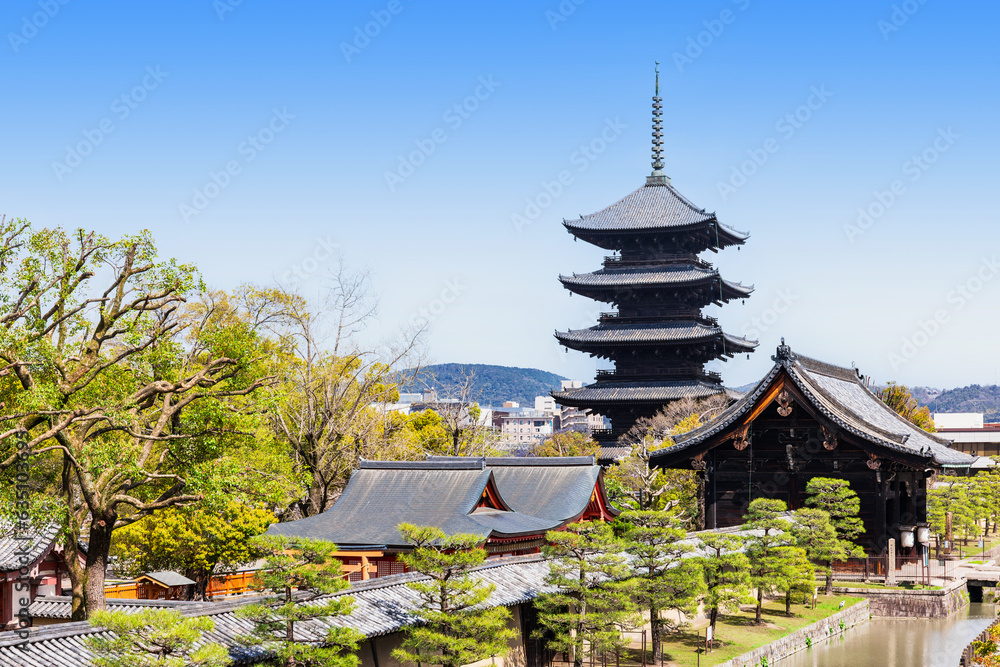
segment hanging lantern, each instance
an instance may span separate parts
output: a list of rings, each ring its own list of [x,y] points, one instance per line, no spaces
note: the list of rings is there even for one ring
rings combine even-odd
[[[912,526],[900,526],[900,538],[901,546],[905,548],[912,548],[915,544],[915,527],[911,525]]]

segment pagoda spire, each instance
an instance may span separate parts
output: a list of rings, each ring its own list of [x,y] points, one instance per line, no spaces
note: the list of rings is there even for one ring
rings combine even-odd
[[[652,104],[653,112],[652,121],[652,162],[653,172],[647,180],[648,184],[661,183],[670,183],[664,172],[663,149],[662,114],[662,101],[659,90],[659,62],[656,62],[655,73],[655,92]]]

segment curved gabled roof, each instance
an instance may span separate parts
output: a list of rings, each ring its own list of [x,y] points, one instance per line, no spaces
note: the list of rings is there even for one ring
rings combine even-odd
[[[321,514],[294,521],[272,525],[268,532],[274,534],[323,539],[345,546],[361,545],[395,547],[407,547],[396,527],[401,523],[438,527],[447,534],[465,533],[479,535],[485,540],[491,536],[510,537],[543,533],[561,526],[560,522],[509,510],[506,506],[500,510],[476,509],[488,485],[496,486],[492,471],[483,467],[482,459],[465,462],[365,462],[353,474],[343,493],[332,508]]]
[[[704,226],[710,224],[718,228],[720,246],[742,244],[749,236],[718,223],[714,213],[709,213],[690,202],[668,183],[652,181],[602,210],[575,220],[565,220],[564,224],[570,232],[655,231]]]
[[[844,368],[795,354],[783,344],[774,358],[775,366],[752,390],[705,426],[675,438],[675,445],[652,454],[651,465],[657,465],[656,460],[667,460],[724,432],[752,411],[759,400],[782,373],[787,374],[795,386],[810,402],[813,408],[840,427],[865,442],[881,448],[924,459],[931,465],[947,467],[968,467],[975,458],[951,449],[947,440],[920,429],[888,407],[863,384],[856,369]]]
[[[18,570],[25,564],[32,566],[46,557],[53,548],[60,531],[60,525],[56,523],[46,525],[23,532],[12,522],[5,520],[0,522],[0,572],[6,572]]]

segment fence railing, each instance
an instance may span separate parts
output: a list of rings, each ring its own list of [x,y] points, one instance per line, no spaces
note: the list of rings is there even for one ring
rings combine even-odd
[[[895,578],[896,582],[930,585],[932,579],[950,579],[954,568],[953,561],[930,558],[926,563],[921,556],[897,556],[895,560]],[[889,561],[889,556],[871,556],[863,558],[850,558],[843,562],[835,562],[833,568],[833,577],[835,581],[875,582],[886,583]]]
[[[144,582],[131,582],[105,586],[105,597],[109,599],[136,599],[140,600],[159,599],[178,599],[180,594],[180,587],[165,588]],[[207,588],[206,595],[208,599],[244,594],[256,591],[254,580],[256,576],[256,571],[245,571],[236,573],[217,575],[212,577]]]
[[[964,650],[959,663],[959,667],[971,667],[977,664],[977,655],[976,644],[980,642],[986,642],[992,640],[991,631],[1000,625],[1000,619],[992,624],[976,637]]]

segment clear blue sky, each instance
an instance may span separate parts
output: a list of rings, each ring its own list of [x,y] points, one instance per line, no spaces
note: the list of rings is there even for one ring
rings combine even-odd
[[[728,385],[755,381],[765,372],[780,335],[801,352],[860,369],[877,379],[944,387],[996,381],[1000,323],[997,212],[998,5],[986,2],[925,0],[822,3],[748,0],[688,3],[577,1],[479,3],[382,0],[337,3],[187,0],[163,3],[8,0],[0,11],[0,64],[6,96],[0,112],[0,211],[44,226],[89,227],[113,236],[150,228],[165,254],[196,263],[214,287],[287,278],[298,268],[307,295],[320,290],[328,245],[336,244],[353,265],[372,268],[381,298],[381,325],[386,331],[432,312],[428,343],[434,360],[538,367],[576,378],[591,379],[595,362],[557,347],[552,330],[590,326],[601,307],[563,291],[556,275],[596,269],[604,252],[573,241],[559,222],[607,206],[642,184],[648,172],[653,61],[661,60],[667,170],[680,192],[752,237],[745,247],[711,256],[727,278],[757,285],[754,297],[719,311],[726,329],[760,338],[760,351],[722,366]],[[858,225],[859,207],[875,214]]]

